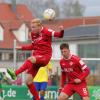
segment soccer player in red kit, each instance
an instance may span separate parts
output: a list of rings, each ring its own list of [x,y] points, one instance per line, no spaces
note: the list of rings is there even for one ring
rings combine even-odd
[[[81,57],[79,57],[75,55],[70,53],[69,46],[68,44],[64,43],[60,45],[60,49],[63,57],[60,61],[61,71],[60,87],[60,89],[62,89],[58,98],[58,100],[68,100],[68,98],[76,92],[82,97],[82,100],[89,100],[89,94],[86,83],[86,80],[85,80],[88,75],[89,75],[90,71],[87,66],[80,58]],[[67,79],[67,83],[64,87],[64,85],[66,81],[66,77]]]
[[[51,45],[52,43],[52,39],[53,35],[55,37],[62,38],[64,33],[63,26],[60,26],[59,28],[59,32],[55,32],[54,30],[48,29],[48,28],[43,26],[41,20],[37,18],[35,20],[34,18],[31,22],[31,27],[32,31],[30,35],[31,35],[32,44],[31,42],[31,44],[27,46],[17,47],[17,49],[26,50],[32,50],[32,56],[27,59],[22,66],[18,68],[18,69],[14,71],[10,69],[7,69],[7,71],[10,75],[12,78],[13,79],[14,79],[21,73],[27,70],[27,76],[26,83],[31,93],[32,93],[36,100],[39,100],[38,93],[37,95],[36,90],[33,84],[33,79],[37,72],[40,67],[43,66],[47,65],[51,58],[52,54],[52,49]]]

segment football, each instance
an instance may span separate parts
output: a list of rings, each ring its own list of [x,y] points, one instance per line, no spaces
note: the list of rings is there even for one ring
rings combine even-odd
[[[49,8],[45,10],[44,9],[43,15],[44,19],[49,20],[53,20],[55,18],[56,14],[54,10],[50,8]]]

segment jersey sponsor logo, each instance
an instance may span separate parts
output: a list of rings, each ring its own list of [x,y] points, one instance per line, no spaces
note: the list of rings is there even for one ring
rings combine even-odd
[[[73,72],[73,68],[64,68],[64,71],[67,72]]]
[[[39,34],[41,35],[37,38],[33,40],[32,39],[32,43],[38,42],[38,41],[42,40],[42,34]]]
[[[65,63],[60,64],[62,65],[62,71],[67,72],[73,72],[73,68],[71,68],[67,67]],[[73,64],[72,60],[69,64],[70,64],[71,67]]]

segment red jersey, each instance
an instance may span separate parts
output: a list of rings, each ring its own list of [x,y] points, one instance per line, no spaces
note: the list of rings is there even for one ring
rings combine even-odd
[[[60,63],[62,71],[62,83],[60,84],[64,85],[64,81],[65,81],[67,76],[68,80],[68,83],[74,83],[74,79],[79,78],[77,79],[81,79],[82,82],[85,82],[85,78],[89,73],[89,69],[88,69],[86,64],[77,56],[76,55],[72,55],[68,58],[70,59],[66,59],[62,58],[60,61]]]
[[[33,55],[38,55],[36,54],[41,55],[47,55],[51,56],[52,54],[52,46],[51,48],[52,39],[53,35],[55,37],[62,38],[64,33],[63,29],[61,32],[56,32],[50,29],[42,27],[40,35],[39,33],[38,35],[33,32],[31,32],[31,34],[32,44],[28,46],[23,46],[22,49],[25,50],[33,50]]]

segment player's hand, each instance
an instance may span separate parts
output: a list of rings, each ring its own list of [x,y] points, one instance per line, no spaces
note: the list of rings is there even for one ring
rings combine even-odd
[[[16,47],[17,50],[21,50],[23,48],[20,46],[16,46]]]
[[[81,83],[81,80],[77,78],[78,79],[74,79],[74,81],[76,84]]]
[[[63,26],[59,26],[59,30],[61,31],[65,29],[64,28]]]

